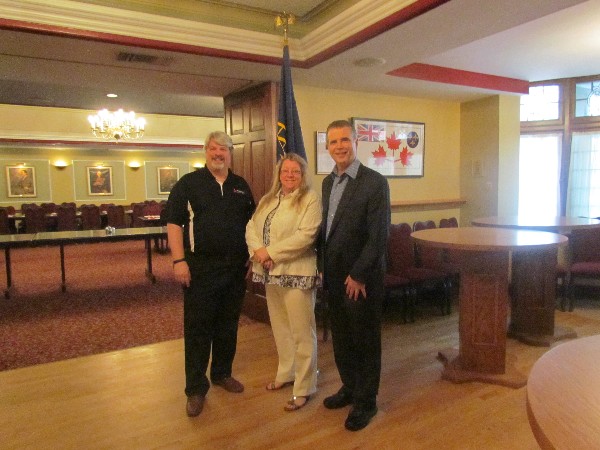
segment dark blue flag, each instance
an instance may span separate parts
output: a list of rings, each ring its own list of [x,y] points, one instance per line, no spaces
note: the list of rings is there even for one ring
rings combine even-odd
[[[278,160],[287,153],[295,153],[302,157],[306,160],[306,156],[298,113],[293,90],[290,63],[288,46],[286,44],[283,50],[283,63],[281,73],[281,77],[277,139],[277,158]]]

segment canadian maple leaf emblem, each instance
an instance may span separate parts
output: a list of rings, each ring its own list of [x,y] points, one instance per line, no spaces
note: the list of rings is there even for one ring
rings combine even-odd
[[[386,140],[388,148],[393,151],[392,152],[394,156],[395,154],[395,150],[399,149],[401,143],[401,139],[398,139],[394,131]]]
[[[386,151],[384,149],[381,145],[379,145],[377,150],[372,152],[373,157],[374,155],[376,165],[381,165],[385,162],[385,158],[387,157]]]
[[[400,153],[399,155],[399,159],[395,161],[400,161],[400,163],[404,166],[409,166],[410,164],[411,157],[413,156],[413,153],[409,151],[407,147],[404,147]]]

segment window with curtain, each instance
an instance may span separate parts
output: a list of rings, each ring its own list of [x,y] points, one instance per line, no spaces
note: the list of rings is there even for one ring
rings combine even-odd
[[[521,97],[521,144],[519,154],[519,214],[534,214],[600,217],[600,74],[582,77],[542,81],[531,84],[527,95]]]
[[[570,169],[567,196],[567,215],[573,216],[594,217],[600,217],[600,131],[595,131],[591,132],[574,132],[572,137]]]
[[[519,191],[518,212],[519,216],[560,216],[560,183],[561,151],[562,133],[539,135],[523,135],[520,140],[519,159]]]

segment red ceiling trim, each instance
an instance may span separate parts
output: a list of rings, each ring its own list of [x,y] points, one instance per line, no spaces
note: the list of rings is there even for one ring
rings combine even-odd
[[[393,28],[409,21],[441,5],[446,3],[451,0],[417,0],[410,5],[365,28],[357,33],[319,53],[296,65],[305,68],[310,68],[331,58],[347,50],[363,43]]]
[[[521,94],[528,94],[529,90],[529,82],[525,80],[503,77],[431,65],[418,63],[414,63],[394,70],[387,73],[389,75],[400,77],[451,84],[516,93]]]
[[[71,28],[0,18],[0,29],[9,29],[40,34],[44,34],[96,41],[184,53],[268,64],[281,65],[282,58],[226,50],[136,37]],[[412,4],[369,26],[346,39],[303,61],[292,60],[292,66],[307,69],[325,61],[386,31],[411,20],[451,0],[416,0]]]

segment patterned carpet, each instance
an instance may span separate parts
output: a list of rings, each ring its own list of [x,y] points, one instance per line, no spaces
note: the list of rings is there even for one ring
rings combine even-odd
[[[62,293],[61,286],[59,247],[20,249],[11,250],[14,288],[10,299],[0,298],[0,371],[32,365],[182,338],[182,296],[180,286],[171,279],[171,256],[153,253],[153,272],[158,280],[154,285],[145,277],[146,255],[143,242],[122,242],[124,243],[75,245],[65,247],[67,292]],[[4,258],[0,258],[0,289],[6,287]],[[242,317],[241,325],[252,321]]]

